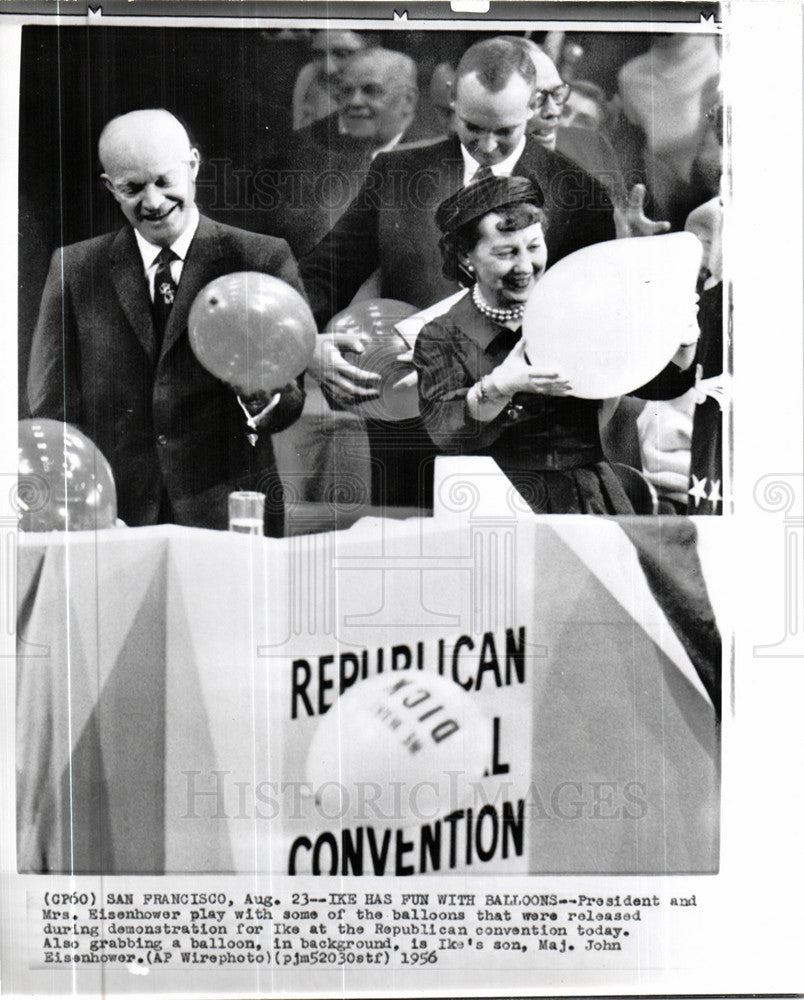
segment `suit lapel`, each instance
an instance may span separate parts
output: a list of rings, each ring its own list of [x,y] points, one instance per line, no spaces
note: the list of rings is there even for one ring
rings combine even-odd
[[[115,237],[112,243],[110,253],[110,267],[112,280],[119,303],[137,338],[152,361],[156,360],[156,338],[153,320],[151,303],[143,270],[142,259],[139,252],[133,230],[130,226],[125,226]]]
[[[454,137],[448,141],[448,145],[441,160],[443,168],[440,172],[441,186],[439,203],[460,189],[463,185],[464,163],[459,140]]]
[[[554,172],[556,157],[528,137],[521,157],[514,166],[513,174],[517,176],[534,176],[543,187],[548,183]]]
[[[162,355],[175,343],[186,327],[190,309],[198,292],[214,277],[214,264],[223,257],[223,250],[214,223],[202,216],[198,228],[192,241],[182,270],[175,301],[172,307],[164,335],[162,349]]]
[[[531,141],[527,139],[521,155],[514,167],[512,171],[512,176],[526,176],[530,173],[535,173],[535,167],[532,161],[532,148]]]

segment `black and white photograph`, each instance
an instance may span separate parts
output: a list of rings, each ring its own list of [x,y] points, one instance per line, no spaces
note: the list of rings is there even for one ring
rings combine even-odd
[[[3,687],[1,980],[3,995],[314,996],[685,994],[795,991],[793,944],[802,920],[766,914],[800,862],[791,855],[795,823],[775,816],[789,783],[802,664],[801,276],[800,10],[795,2],[759,3],[511,3],[492,5],[345,3],[210,4],[130,5],[2,17],[6,288],[9,292],[6,427],[10,444],[2,519],[7,653]],[[770,137],[791,126],[796,135],[768,198]],[[755,102],[774,91],[758,168]]]

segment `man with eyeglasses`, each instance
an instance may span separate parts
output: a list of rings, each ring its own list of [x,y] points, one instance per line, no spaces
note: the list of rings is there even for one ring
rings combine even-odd
[[[534,93],[535,112],[528,125],[528,129],[534,140],[547,149],[554,150],[578,165],[603,185],[612,200],[617,237],[653,235],[665,232],[671,227],[667,221],[653,222],[644,215],[644,205],[646,191],[644,185],[638,184],[628,191],[616,153],[604,135],[596,130],[565,125],[564,110],[573,88],[562,80],[554,63],[544,50],[529,39],[517,36],[504,36],[528,53],[536,70],[537,88]]]
[[[571,86],[562,80],[555,65],[546,52],[529,39],[516,36],[506,36],[511,43],[519,46],[530,55],[536,74],[536,88],[533,96],[534,112],[527,129],[539,143],[549,149],[555,149],[558,130],[564,115],[564,107],[572,91]]]
[[[235,489],[258,489],[272,496],[265,517],[265,533],[280,535],[284,526],[280,486],[269,435],[293,422],[301,412],[304,391],[294,382],[269,398],[262,394],[245,400],[203,368],[191,350],[187,328],[188,314],[198,292],[213,279],[235,272],[258,271],[281,278],[301,291],[296,263],[284,241],[221,225],[201,216],[194,201],[200,157],[180,122],[164,109],[137,110],[110,120],[101,133],[98,149],[105,183],[128,223],[120,230],[55,251],[41,301],[29,365],[28,396],[31,415],[70,422],[86,433],[110,462],[116,483],[119,515],[130,527],[168,522],[223,530],[228,526],[227,497]]]

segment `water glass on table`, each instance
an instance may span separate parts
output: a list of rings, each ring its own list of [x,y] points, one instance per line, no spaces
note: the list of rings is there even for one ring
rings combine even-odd
[[[252,491],[236,491],[229,494],[228,503],[229,531],[233,532],[260,536],[264,535],[264,516],[265,494],[260,492]]]

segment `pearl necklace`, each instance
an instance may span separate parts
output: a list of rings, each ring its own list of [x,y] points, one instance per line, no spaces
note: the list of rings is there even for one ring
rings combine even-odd
[[[498,323],[504,324],[511,321],[517,321],[521,320],[525,309],[525,303],[520,303],[510,307],[506,307],[502,308],[489,306],[482,297],[477,282],[472,286],[472,300],[477,309],[484,315]]]

